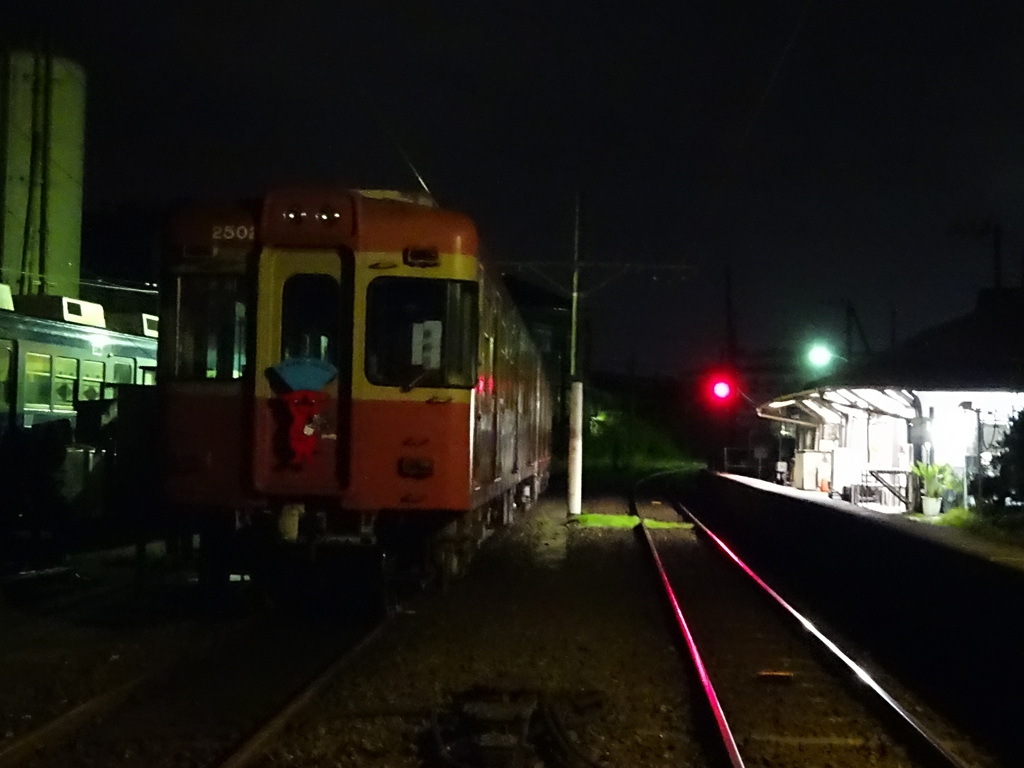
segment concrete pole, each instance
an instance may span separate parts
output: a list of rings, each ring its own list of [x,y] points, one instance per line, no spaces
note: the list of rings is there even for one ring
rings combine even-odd
[[[578,516],[581,512],[582,486],[583,383],[577,379],[577,366],[579,259],[579,197],[577,193],[575,209],[574,232],[570,354],[570,374],[571,384],[569,404],[570,425],[569,429],[568,466],[568,512],[570,516]]]
[[[974,497],[976,509],[981,498],[982,468],[983,434],[981,407],[974,409],[976,420],[976,447],[977,463],[975,469],[975,492]]]
[[[570,410],[568,484],[568,510],[571,517],[581,514],[582,486],[582,467],[583,401],[583,384],[579,381],[573,381],[571,385],[569,406]]]

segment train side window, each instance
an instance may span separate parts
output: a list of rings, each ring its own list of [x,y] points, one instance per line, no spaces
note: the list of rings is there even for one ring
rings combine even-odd
[[[52,401],[54,409],[69,410],[74,410],[75,386],[78,375],[78,361],[72,358],[56,357],[53,364],[53,383]]]
[[[0,411],[9,412],[13,401],[12,391],[11,370],[11,363],[13,352],[12,348],[7,341],[0,344]]]
[[[115,361],[113,363],[110,375],[110,382],[117,384],[130,384],[134,381],[132,364],[127,362]]]
[[[243,279],[236,276],[214,275],[180,277],[178,332],[174,375],[181,380],[231,380],[241,378],[246,367],[246,325],[247,303]]]
[[[294,274],[286,280],[283,287],[281,321],[281,359],[296,358],[313,358],[337,365],[337,346],[340,323],[340,286],[334,277],[322,274]]]
[[[460,387],[473,386],[476,378],[476,355],[478,339],[478,292],[476,283],[449,281],[446,291],[446,324],[449,330],[445,338],[444,356],[445,364],[445,378],[447,386]]]
[[[50,407],[52,360],[50,355],[28,352],[25,356],[25,403],[26,407],[46,408]]]
[[[105,374],[103,361],[83,360],[80,371],[79,400],[95,401],[101,398]]]

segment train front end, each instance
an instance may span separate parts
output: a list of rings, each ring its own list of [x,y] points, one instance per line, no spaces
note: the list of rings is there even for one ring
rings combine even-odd
[[[260,206],[194,209],[180,221],[164,284],[165,339],[161,346],[161,380],[167,453],[164,490],[184,520],[197,520],[207,545],[239,540],[312,544],[358,544],[397,548],[424,541],[463,517],[474,506],[471,448],[478,348],[480,275],[475,228],[466,217],[394,196],[348,191],[299,190],[268,195]]]

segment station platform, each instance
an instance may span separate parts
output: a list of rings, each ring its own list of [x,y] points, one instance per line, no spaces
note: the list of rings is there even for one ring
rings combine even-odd
[[[861,516],[880,525],[891,526],[902,535],[914,536],[970,555],[987,561],[1024,571],[1024,545],[995,541],[958,528],[934,524],[927,519],[909,516],[904,513],[885,512],[830,497],[826,492],[801,490],[740,475],[717,473],[719,477],[756,488],[763,491],[800,499],[809,503],[818,504],[847,513]]]

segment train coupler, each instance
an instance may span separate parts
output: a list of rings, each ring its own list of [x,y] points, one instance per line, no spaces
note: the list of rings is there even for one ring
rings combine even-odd
[[[298,540],[301,521],[305,514],[305,505],[300,503],[284,504],[278,516],[278,531],[283,541],[293,543]]]
[[[358,517],[333,515],[323,510],[307,510],[305,503],[290,503],[282,506],[276,517],[276,526],[279,540],[286,544],[296,544],[301,543],[317,546],[323,544],[339,544],[372,547],[378,544],[376,529],[376,512],[362,512]]]

